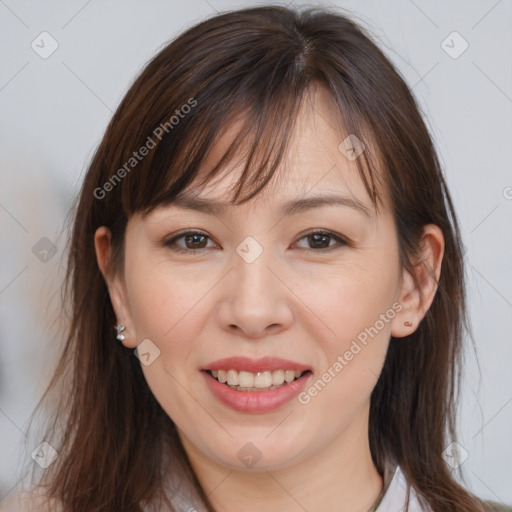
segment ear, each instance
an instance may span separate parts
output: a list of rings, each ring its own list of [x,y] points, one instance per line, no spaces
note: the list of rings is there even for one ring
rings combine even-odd
[[[121,343],[128,348],[136,348],[136,337],[133,323],[130,312],[125,283],[121,272],[114,272],[111,266],[111,253],[112,249],[111,242],[111,232],[107,227],[101,226],[96,231],[94,237],[95,248],[98,265],[107,285],[112,306],[117,320],[117,324],[125,326],[124,334],[125,338]],[[115,332],[113,328],[113,337],[115,340]]]
[[[417,279],[417,286],[411,273],[405,269],[403,271],[401,288],[397,300],[403,307],[391,322],[391,336],[398,338],[408,336],[415,331],[430,307],[435,297],[441,272],[441,266],[444,253],[444,237],[440,228],[432,223],[424,226],[423,233],[420,243],[420,254],[413,268],[413,272]],[[408,321],[413,325],[403,325]]]

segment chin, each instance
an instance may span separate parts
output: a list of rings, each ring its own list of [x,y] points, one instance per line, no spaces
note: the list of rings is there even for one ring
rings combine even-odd
[[[219,464],[234,470],[255,472],[279,470],[296,464],[304,454],[304,436],[279,435],[275,432],[269,435],[272,429],[265,428],[266,432],[262,436],[260,428],[257,435],[250,435],[250,429],[242,435],[232,437],[224,444],[219,443],[209,446],[204,453],[211,453],[210,457]]]

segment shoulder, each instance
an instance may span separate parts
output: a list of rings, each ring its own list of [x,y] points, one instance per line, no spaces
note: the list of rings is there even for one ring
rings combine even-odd
[[[512,512],[512,506],[507,505],[491,501],[485,501],[484,503],[487,505],[492,512]]]
[[[62,507],[54,500],[49,502],[45,496],[44,492],[39,488],[35,488],[31,490],[12,491],[7,497],[0,501],[0,512],[32,512],[36,511],[41,512],[62,512]]]

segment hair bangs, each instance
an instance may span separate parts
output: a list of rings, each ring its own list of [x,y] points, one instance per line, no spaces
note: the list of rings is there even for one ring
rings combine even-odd
[[[205,69],[189,78],[190,83],[168,88],[168,83],[176,83],[175,73],[180,71],[179,64],[170,74],[159,81],[153,77],[156,98],[141,119],[142,104],[129,107],[138,133],[124,152],[125,161],[133,150],[155,134],[172,112],[178,113],[186,103],[187,94],[191,92],[196,106],[180,118],[179,123],[163,135],[152,150],[122,184],[122,204],[127,218],[137,211],[144,215],[159,207],[168,205],[194,181],[201,188],[231,165],[245,162],[242,172],[232,188],[231,204],[242,204],[257,195],[270,181],[286,157],[301,109],[307,106],[315,108],[310,98],[315,86],[323,87],[332,99],[340,121],[336,128],[340,134],[340,144],[348,137],[356,136],[364,145],[364,150],[354,161],[369,196],[377,212],[379,197],[377,183],[379,179],[376,162],[379,158],[379,148],[373,141],[380,141],[379,134],[372,130],[369,113],[361,108],[357,89],[336,69],[315,61],[313,49],[308,42],[301,39],[299,44],[287,44],[286,49],[275,50],[267,43],[263,44],[248,57],[238,49],[228,48],[233,54],[228,67],[211,69],[212,78],[204,83]],[[234,133],[224,152],[211,163],[213,153],[217,154],[220,140],[225,133]],[[211,62],[207,50],[196,64],[206,66],[203,61]],[[160,125],[145,123],[150,119],[159,119]],[[150,65],[143,76],[153,71]]]
[[[177,143],[173,143],[170,137],[163,139],[155,151],[154,157],[143,164],[138,172],[146,174],[145,179],[139,179],[139,187],[127,186],[130,195],[123,195],[124,208],[128,215],[138,212],[145,215],[157,208],[172,204],[175,198],[194,182],[194,189],[199,190],[232,166],[243,164],[241,174],[229,191],[231,204],[237,205],[245,203],[260,193],[271,180],[286,159],[297,124],[301,109],[314,106],[309,99],[312,88],[321,82],[284,83],[279,91],[266,90],[266,94],[259,97],[252,95],[246,90],[236,91],[237,103],[224,113],[217,102],[223,98],[198,99],[198,111],[187,124],[183,123]],[[348,137],[355,135],[364,145],[364,151],[354,161],[369,197],[377,212],[380,197],[377,184],[380,180],[376,162],[379,156],[377,146],[371,142],[376,138],[360,113],[351,105],[349,92],[339,93],[339,84],[331,84],[334,91],[329,93],[339,113],[339,124],[336,128],[340,134],[340,144]],[[233,132],[233,136],[220,154],[216,151],[220,139]],[[216,158],[211,165],[206,166],[215,152]]]

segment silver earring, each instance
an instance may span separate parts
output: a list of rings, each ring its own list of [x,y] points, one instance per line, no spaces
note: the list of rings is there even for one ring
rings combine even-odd
[[[125,335],[121,333],[126,330],[125,329],[125,326],[120,325],[116,325],[115,328],[115,329],[117,333],[116,339],[120,341],[122,341],[125,339]]]

